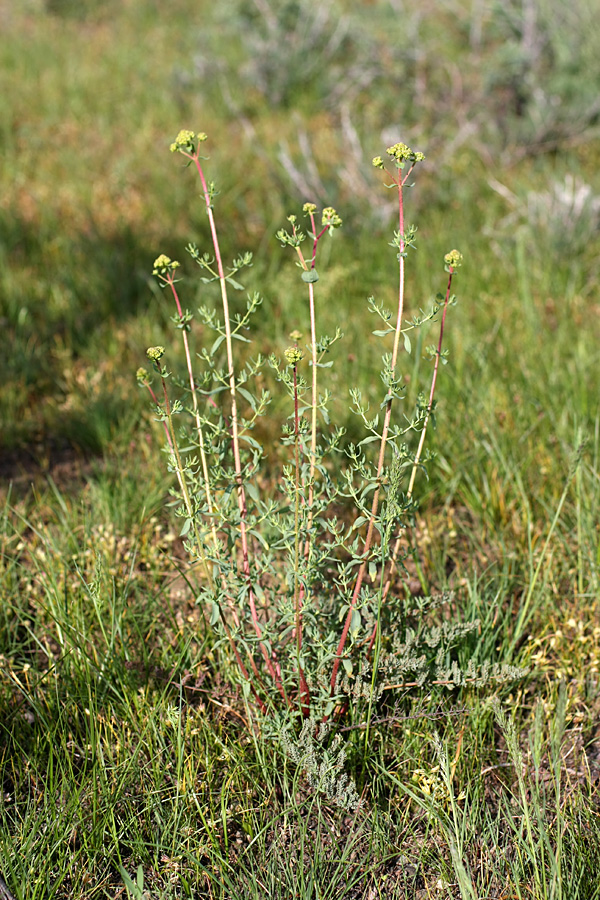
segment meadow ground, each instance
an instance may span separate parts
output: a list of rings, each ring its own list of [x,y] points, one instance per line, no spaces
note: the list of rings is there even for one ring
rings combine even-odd
[[[0,1],[0,140],[2,159],[0,202],[0,469],[2,500],[0,543],[0,873],[17,900],[108,897],[529,898],[591,899],[600,896],[600,686],[599,566],[600,562],[600,302],[597,283],[600,209],[598,111],[600,83],[594,3],[578,0],[558,19],[556,3],[470,4],[334,3],[194,2],[27,0],[18,5]],[[328,374],[334,418],[359,440],[347,390],[358,385],[373,404],[380,395],[380,356],[366,299],[392,306],[397,288],[391,200],[370,160],[400,139],[428,156],[406,204],[420,231],[407,276],[408,316],[416,315],[444,285],[434,261],[455,246],[465,255],[445,333],[448,363],[441,372],[426,476],[418,480],[406,576],[397,586],[413,626],[479,622],[449,654],[459,664],[520,666],[528,673],[501,684],[399,688],[378,699],[365,737],[363,706],[338,723],[346,758],[331,763],[338,780],[345,769],[363,800],[358,810],[341,809],[290,757],[277,728],[251,711],[228,653],[212,631],[171,510],[161,428],[134,377],[148,346],[173,344],[170,306],[151,273],[159,252],[182,260],[189,240],[208,250],[207,220],[195,184],[168,147],[181,127],[209,133],[207,170],[220,188],[214,204],[226,257],[248,248],[256,255],[243,283],[263,296],[253,348],[282,357],[292,328],[309,329],[295,268],[274,234],[308,200],[340,210],[345,224],[327,249],[319,289],[319,328],[344,331]],[[436,339],[434,325],[400,359],[409,403],[428,388],[431,370],[424,348]],[[277,403],[259,433],[271,450],[263,486],[268,495],[283,453]],[[210,287],[186,277],[181,290],[191,308],[211,298]]]

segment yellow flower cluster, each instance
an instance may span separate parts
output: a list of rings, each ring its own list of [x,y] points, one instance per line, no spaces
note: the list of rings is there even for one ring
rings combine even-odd
[[[194,153],[196,148],[196,142],[201,143],[207,140],[207,135],[202,132],[196,133],[190,130],[182,129],[178,134],[175,140],[170,146],[171,152],[177,152]]]
[[[290,347],[285,350],[284,354],[287,361],[290,366],[296,366],[302,359],[304,355],[303,351],[296,347]]]
[[[342,220],[333,207],[327,207],[323,209],[322,216],[322,226],[331,228],[340,227],[342,224]]]
[[[454,270],[461,266],[463,261],[463,256],[458,250],[454,249],[448,253],[444,257],[444,261],[446,266]]]
[[[179,267],[181,264],[177,261],[172,260],[164,254],[161,254],[155,259],[153,273],[155,275],[164,275],[167,271],[171,271]]]
[[[403,143],[397,143],[387,148],[386,153],[397,163],[401,163],[406,161],[416,163],[424,160],[425,158],[424,154],[418,151],[414,151],[405,144]]]
[[[140,367],[137,369],[136,376],[137,380],[140,385],[145,386],[149,384],[149,375],[147,371],[144,367]]]

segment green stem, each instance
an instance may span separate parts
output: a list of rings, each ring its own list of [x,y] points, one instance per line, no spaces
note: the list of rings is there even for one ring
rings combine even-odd
[[[237,498],[240,521],[240,536],[242,555],[242,568],[248,591],[248,600],[253,627],[257,637],[265,665],[284,700],[290,705],[277,668],[262,639],[262,632],[257,611],[250,565],[250,559],[247,530],[247,508],[243,478],[238,428],[239,430],[235,369],[233,354],[230,316],[226,280],[211,200],[211,196],[197,152],[191,158],[194,162],[201,181],[215,256],[220,285],[225,330],[231,412],[231,428],[235,475],[237,488]]]
[[[171,445],[176,461],[176,469],[187,513],[192,525],[199,556],[211,591],[214,591],[214,582],[203,547],[194,510],[189,493],[183,465],[180,454],[172,418],[172,413],[164,376],[161,374],[161,380],[169,431],[171,438]]]
[[[374,534],[379,502],[386,447],[392,411],[393,400],[391,396],[386,406],[376,473],[377,486],[374,493],[367,531],[363,548],[362,559],[340,639],[337,648],[330,681],[330,693],[334,694],[338,672],[351,623],[354,609],[359,597],[365,575]],[[405,274],[404,208],[403,201],[403,188],[414,167],[414,164],[403,178],[399,175],[397,180],[399,217],[399,278],[397,318],[391,364],[391,379],[395,376],[402,326],[404,302]]]
[[[304,593],[299,578],[300,556],[300,494],[301,490],[300,477],[300,445],[299,410],[297,378],[297,365],[293,366],[294,416],[294,441],[295,475],[294,533],[294,596],[295,618],[296,644],[300,706],[305,716],[309,713],[310,696],[301,660],[302,646],[302,606]]]

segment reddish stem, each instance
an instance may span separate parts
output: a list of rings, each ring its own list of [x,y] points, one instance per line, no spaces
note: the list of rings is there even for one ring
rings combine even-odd
[[[432,410],[439,366],[439,361],[441,357],[445,322],[450,295],[452,276],[455,270],[449,266],[449,273],[440,328],[437,350],[433,372],[427,411],[416,455],[406,496],[409,500],[412,495],[416,473],[424,444],[426,432]],[[401,539],[399,535],[395,543],[390,562],[390,568],[382,596],[382,602],[385,602],[391,586],[391,580],[400,548]],[[370,654],[376,638],[377,628],[376,624],[370,639],[367,653]]]
[[[330,692],[334,693],[339,668],[350,628],[354,609],[358,600],[364,579],[375,528],[375,523],[378,509],[387,440],[391,418],[393,398],[389,398],[386,407],[376,473],[377,486],[374,493],[369,521],[363,549],[363,559],[359,569],[354,589],[336,652],[330,682]],[[399,349],[404,301],[404,286],[405,258],[403,188],[413,169],[414,163],[403,178],[399,174],[397,179],[399,216],[399,286],[397,319],[391,365],[391,378],[394,379]]]

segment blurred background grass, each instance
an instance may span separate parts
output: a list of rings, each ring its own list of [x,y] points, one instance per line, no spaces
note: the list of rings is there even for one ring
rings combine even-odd
[[[591,51],[599,28],[584,0],[578,0],[578,54],[560,55],[569,40],[567,11],[544,1],[533,27],[526,19],[527,4],[424,3],[416,10],[399,2],[266,4],[243,0],[218,4],[174,2],[167,9],[150,2],[30,2],[17,11],[11,3],[3,8],[1,123],[0,289],[2,330],[9,352],[3,354],[0,402],[3,450],[27,447],[44,457],[49,447],[69,445],[87,454],[113,449],[143,413],[131,376],[148,344],[160,341],[170,312],[148,284],[152,261],[159,249],[180,259],[185,241],[206,239],[206,227],[194,186],[168,152],[169,141],[181,126],[209,131],[212,172],[221,192],[217,208],[225,245],[257,253],[251,286],[266,294],[263,315],[266,344],[286,336],[297,300],[294,282],[273,235],[286,215],[307,199],[336,206],[345,218],[344,236],[333,252],[322,312],[323,330],[343,319],[353,357],[338,368],[339,383],[358,382],[377,362],[361,352],[366,295],[392,299],[394,259],[385,246],[392,227],[387,195],[370,168],[370,158],[398,138],[427,152],[428,166],[411,196],[408,216],[421,228],[409,288],[411,310],[425,306],[442,281],[434,260],[452,246],[460,246],[467,259],[451,336],[452,366],[461,390],[445,381],[454,410],[440,417],[440,427],[461,434],[466,424],[456,400],[477,384],[476,402],[517,418],[515,430],[527,431],[534,411],[544,419],[536,433],[569,441],[574,419],[593,420],[597,393],[598,302],[595,285],[600,197],[597,184],[599,62]]]
[[[152,443],[153,420],[133,376],[147,346],[167,342],[170,307],[151,281],[152,261],[160,251],[183,260],[187,240],[207,247],[206,221],[193,183],[167,148],[181,126],[208,131],[209,172],[219,186],[217,213],[226,255],[250,248],[256,259],[245,285],[264,294],[257,349],[282,351],[291,328],[304,326],[293,265],[280,249],[273,232],[307,199],[337,207],[346,222],[333,246],[320,287],[320,328],[329,334],[342,322],[347,337],[338,346],[332,381],[341,420],[356,428],[346,411],[349,386],[379,385],[378,351],[362,338],[372,326],[365,309],[369,294],[393,306],[392,206],[369,160],[398,138],[427,153],[427,164],[408,200],[408,220],[419,224],[418,251],[409,262],[408,314],[426,307],[444,279],[438,260],[454,245],[466,255],[448,334],[450,361],[440,385],[438,427],[431,443],[441,459],[421,491],[445,497],[447,508],[465,508],[488,528],[504,531],[509,511],[529,505],[540,530],[563,489],[578,430],[597,442],[600,316],[597,286],[600,189],[598,185],[600,64],[594,50],[599,29],[591,0],[579,0],[567,10],[556,0],[500,4],[455,0],[411,6],[398,0],[364,3],[237,0],[214,4],[178,0],[165,7],[140,0],[104,3],[30,0],[2,6],[0,121],[2,152],[0,220],[0,318],[6,351],[0,359],[0,448],[5,478],[16,478],[26,462],[49,472],[59,460],[99,458],[119,466],[160,465]],[[403,364],[413,397],[428,383],[429,365],[421,358],[427,335]],[[184,301],[193,308],[203,295],[193,283],[184,288]]]

